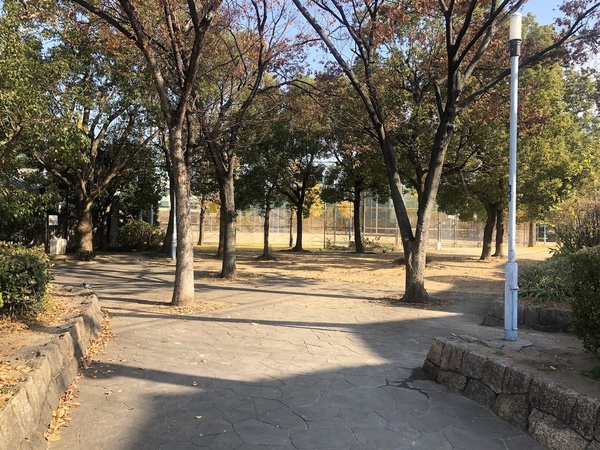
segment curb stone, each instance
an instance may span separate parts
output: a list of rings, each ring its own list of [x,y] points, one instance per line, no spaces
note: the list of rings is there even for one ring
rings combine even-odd
[[[91,340],[99,336],[102,328],[103,315],[96,294],[76,296],[75,302],[86,305],[80,315],[69,325],[69,330],[51,338],[49,342],[39,347],[28,364],[32,369],[27,379],[18,385],[15,393],[0,411],[0,450],[39,450],[47,447],[44,432],[52,419],[52,413],[58,406],[61,396],[74,380],[78,372],[80,359],[84,356]]]

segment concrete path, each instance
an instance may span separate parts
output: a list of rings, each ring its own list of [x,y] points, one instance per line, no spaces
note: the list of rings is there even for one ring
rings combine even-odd
[[[227,303],[225,308],[194,315],[169,315],[159,304],[170,301],[174,266],[156,263],[132,261],[90,264],[58,263],[54,270],[57,284],[79,288],[85,279],[111,314],[112,331],[116,334],[106,351],[78,382],[80,406],[72,411],[72,425],[62,430],[62,440],[49,444],[49,450],[218,449],[486,449],[540,449],[540,445],[481,406],[434,383],[420,370],[433,337],[456,333],[488,338],[501,336],[502,330],[478,326],[490,299],[462,302],[435,311],[391,306],[376,300],[397,293],[389,289],[271,276],[235,282],[196,282],[197,294],[203,300]]]

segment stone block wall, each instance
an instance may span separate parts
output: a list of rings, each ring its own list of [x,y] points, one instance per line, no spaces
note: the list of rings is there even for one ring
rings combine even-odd
[[[555,383],[541,376],[478,353],[470,348],[461,337],[451,338],[437,338],[433,341],[423,367],[426,372],[433,375],[438,382],[446,386],[449,390],[460,393],[492,410],[500,417],[530,435],[549,450],[600,450],[600,401],[580,394],[573,390]]]
[[[27,363],[31,368],[28,378],[18,386],[15,393],[0,411],[0,450],[37,450],[46,448],[47,444],[44,437],[44,432],[52,420],[52,411],[58,407],[61,396],[74,380],[78,373],[80,358],[84,356],[91,340],[99,336],[102,329],[103,315],[96,295],[92,294],[78,299],[86,304],[82,313],[65,332],[54,337],[47,343],[39,348],[33,358]]]
[[[544,306],[519,304],[517,315],[519,327],[527,327],[538,331],[549,332],[569,332],[571,329],[571,311],[557,308],[549,308]],[[492,301],[484,319],[482,324],[486,326],[504,326],[504,299],[497,299]]]

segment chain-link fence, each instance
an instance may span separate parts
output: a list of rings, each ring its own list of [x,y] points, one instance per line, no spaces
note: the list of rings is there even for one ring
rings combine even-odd
[[[353,215],[351,205],[346,202],[336,204],[326,204],[308,218],[303,219],[303,245],[308,248],[339,248],[352,246],[354,239]],[[462,221],[455,217],[435,210],[432,214],[428,242],[429,248],[480,247],[483,237],[484,223],[477,221]],[[400,234],[393,207],[387,204],[379,204],[375,201],[367,199],[361,208],[361,226],[364,240],[369,245],[383,248],[400,249]],[[271,246],[278,247],[290,246],[296,240],[296,216],[286,208],[279,208],[271,211],[269,241]],[[239,212],[237,220],[237,240],[238,244],[262,246],[263,241],[263,228],[264,220],[256,210]],[[204,223],[204,243],[210,245],[218,243],[219,223],[219,214],[213,212],[207,214]],[[527,223],[517,225],[516,245],[527,245],[529,241],[530,227]],[[552,240],[552,235],[544,234],[545,228],[538,226],[533,228],[533,232],[537,234],[535,241]],[[198,238],[199,211],[192,210],[195,242]],[[168,220],[168,209],[160,208],[160,224],[166,227]],[[408,208],[411,223],[416,223],[416,208]]]

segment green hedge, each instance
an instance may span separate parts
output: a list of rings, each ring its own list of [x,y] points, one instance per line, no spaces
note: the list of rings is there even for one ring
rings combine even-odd
[[[42,311],[48,303],[48,287],[52,278],[49,272],[51,264],[42,247],[28,248],[21,245],[5,244],[0,243],[0,315],[5,316],[9,315],[13,316],[30,317]]]
[[[132,250],[139,250],[154,249],[159,247],[162,245],[165,235],[164,231],[158,226],[153,226],[143,221],[136,221],[138,220],[129,222],[119,229],[119,245],[125,249]]]
[[[584,249],[570,256],[571,265],[572,316],[574,332],[578,338],[582,340],[584,348],[595,353],[600,349],[600,246]]]

